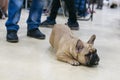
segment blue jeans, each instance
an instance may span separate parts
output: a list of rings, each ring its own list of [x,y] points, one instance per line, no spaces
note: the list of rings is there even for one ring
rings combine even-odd
[[[20,19],[21,11],[23,3],[24,0],[9,0],[8,13],[8,19],[6,23],[6,26],[7,30],[14,30],[18,31],[19,27],[20,26],[16,23],[18,23]],[[38,28],[41,22],[41,17],[43,6],[44,0],[33,0],[32,3],[29,13],[29,16],[27,20],[28,30],[35,29],[33,28]]]
[[[79,16],[84,17],[87,15],[86,0],[75,0],[75,6]]]

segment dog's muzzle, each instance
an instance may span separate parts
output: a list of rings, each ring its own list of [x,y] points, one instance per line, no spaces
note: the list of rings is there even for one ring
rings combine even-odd
[[[91,66],[98,65],[100,60],[100,59],[96,53],[94,54],[92,54],[90,55],[88,60],[86,64],[87,66]]]

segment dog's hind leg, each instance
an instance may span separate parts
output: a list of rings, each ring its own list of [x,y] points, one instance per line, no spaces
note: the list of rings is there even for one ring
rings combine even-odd
[[[52,47],[55,47],[53,46],[54,44],[54,38],[55,34],[53,30],[52,30],[49,41]]]

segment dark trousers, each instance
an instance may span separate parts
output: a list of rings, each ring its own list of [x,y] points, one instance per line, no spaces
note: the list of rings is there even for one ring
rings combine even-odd
[[[97,7],[102,7],[103,5],[103,0],[97,0]]]
[[[65,2],[65,4],[68,10],[69,16],[69,17],[68,21],[72,22],[76,22],[76,12],[74,4],[74,0],[64,0]],[[57,13],[60,7],[61,7],[60,2],[60,0],[53,0],[51,7],[50,16],[47,18],[54,20],[56,19]]]

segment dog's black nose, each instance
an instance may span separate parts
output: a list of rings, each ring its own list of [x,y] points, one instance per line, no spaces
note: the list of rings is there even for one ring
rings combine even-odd
[[[86,63],[87,66],[91,66],[98,65],[100,60],[100,59],[97,54],[93,54],[90,56],[90,60]]]

